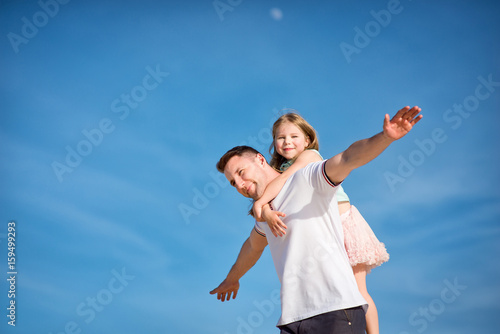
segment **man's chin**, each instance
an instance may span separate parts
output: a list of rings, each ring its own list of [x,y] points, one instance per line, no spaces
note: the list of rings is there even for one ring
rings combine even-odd
[[[253,194],[251,195],[253,196],[248,196],[251,198],[256,201],[260,199],[261,198],[263,194],[257,193]]]
[[[262,196],[262,194],[258,194],[257,187],[255,185],[251,185],[253,186],[250,186],[247,192],[245,197],[247,197],[256,200]]]
[[[255,200],[257,200],[253,194],[251,193],[247,193],[243,195],[244,197],[249,198]]]
[[[259,198],[255,198],[254,194],[252,193],[245,193],[241,192],[241,195],[247,198],[254,199],[252,200],[256,200]],[[260,196],[259,197],[260,199]]]

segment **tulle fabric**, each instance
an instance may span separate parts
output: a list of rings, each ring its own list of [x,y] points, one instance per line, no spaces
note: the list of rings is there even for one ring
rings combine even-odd
[[[344,242],[345,246],[351,266],[353,267],[359,264],[366,264],[368,273],[375,267],[379,266],[383,263],[389,261],[389,255],[384,244],[378,240],[369,225],[359,212],[355,206],[351,205],[350,210],[342,214],[341,218],[344,234]]]

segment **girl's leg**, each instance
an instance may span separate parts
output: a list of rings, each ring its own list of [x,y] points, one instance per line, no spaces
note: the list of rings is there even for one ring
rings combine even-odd
[[[367,269],[365,264],[359,264],[353,267],[354,275],[360,292],[367,302],[369,306],[366,315],[366,330],[367,334],[379,334],[378,313],[374,302],[369,294],[367,290],[366,281]]]

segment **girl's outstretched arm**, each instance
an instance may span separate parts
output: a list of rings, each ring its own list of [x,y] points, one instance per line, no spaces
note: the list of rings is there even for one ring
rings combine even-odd
[[[300,169],[312,162],[321,161],[322,159],[317,152],[310,150],[306,150],[300,154],[292,165],[285,171],[268,184],[261,198],[256,201],[253,206],[253,212],[256,219],[262,221],[263,217],[268,224],[271,230],[275,236],[281,236],[285,233],[282,227],[286,228],[279,218],[279,216],[284,216],[284,214],[273,211],[275,214],[271,214],[268,203],[276,197],[281,190],[288,178]],[[266,207],[264,216],[262,211],[264,206]],[[281,228],[277,225],[282,225]]]
[[[418,115],[422,109],[416,106],[412,108],[406,106],[398,111],[392,119],[386,113],[383,126],[383,131],[369,138],[357,141],[352,144],[344,151],[331,158],[326,162],[325,169],[327,175],[332,182],[339,183],[343,181],[350,173],[353,170],[368,163],[379,155],[393,142],[400,139],[412,130],[413,126],[421,120],[422,115]]]

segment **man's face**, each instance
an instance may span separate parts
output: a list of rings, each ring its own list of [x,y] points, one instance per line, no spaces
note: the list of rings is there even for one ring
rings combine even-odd
[[[233,156],[226,165],[224,170],[224,174],[232,186],[236,188],[239,193],[248,198],[257,199],[261,197],[266,185],[265,183],[264,166],[265,160],[263,156],[251,153],[246,153],[241,156]]]

